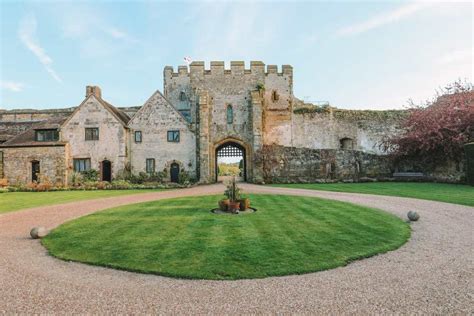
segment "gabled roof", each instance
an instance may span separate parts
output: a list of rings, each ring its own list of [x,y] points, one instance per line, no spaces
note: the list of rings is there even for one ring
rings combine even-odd
[[[24,132],[19,134],[0,145],[0,147],[25,147],[48,146],[62,146],[66,144],[66,142],[59,141],[55,141],[41,142],[35,140],[35,130],[48,129],[59,129],[63,123],[67,118],[55,118],[45,121],[36,123],[29,129]]]
[[[151,101],[153,97],[157,95],[164,100],[169,107],[170,107],[171,111],[175,112],[178,116],[178,117],[185,126],[191,131],[189,122],[184,117],[171,103],[159,90],[156,90],[147,100],[141,108],[134,114],[129,123],[133,121],[135,117],[138,117],[145,108],[152,105]]]
[[[120,110],[115,107],[101,98],[91,94],[83,100],[83,101],[73,112],[62,124],[63,127],[80,109],[90,98],[94,98],[97,101],[113,115],[124,127],[127,127],[128,122],[130,121],[130,117],[127,114]]]

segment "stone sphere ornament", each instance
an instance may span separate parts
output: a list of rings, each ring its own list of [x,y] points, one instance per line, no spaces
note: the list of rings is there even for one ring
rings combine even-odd
[[[45,237],[49,232],[45,227],[39,226],[40,227],[35,227],[31,229],[30,234],[31,238],[35,239],[39,239]]]
[[[407,216],[410,221],[418,221],[418,220],[420,217],[418,213],[414,211],[409,211],[407,215]]]

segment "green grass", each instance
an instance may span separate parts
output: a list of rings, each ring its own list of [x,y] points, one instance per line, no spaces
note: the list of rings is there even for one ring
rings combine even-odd
[[[23,209],[41,206],[65,203],[70,202],[91,199],[110,197],[121,195],[149,192],[152,190],[97,190],[93,191],[64,191],[42,192],[22,192],[0,193],[0,214]]]
[[[347,203],[314,198],[276,195],[249,195],[252,205],[258,209],[256,213],[239,215],[213,214],[208,211],[216,207],[219,196],[211,196],[170,199],[125,206],[102,211],[61,225],[41,241],[51,254],[58,258],[131,271],[183,278],[200,279],[240,279],[308,273],[342,266],[352,261],[395,249],[405,243],[410,235],[409,225],[394,215],[378,210]]]
[[[271,186],[282,187],[309,189],[327,191],[343,192],[360,193],[406,197],[430,200],[438,201],[463,205],[474,206],[474,187],[466,185],[446,184],[439,183],[391,182],[376,182],[372,183],[350,183],[318,184],[275,184]]]

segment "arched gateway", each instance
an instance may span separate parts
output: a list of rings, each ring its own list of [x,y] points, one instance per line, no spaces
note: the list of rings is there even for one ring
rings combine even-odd
[[[215,144],[213,153],[214,155],[213,181],[222,181],[233,175],[231,171],[227,176],[223,171],[224,167],[227,166],[232,165],[232,170],[236,170],[237,166],[240,170],[233,173],[240,181],[248,181],[249,166],[248,163],[249,151],[245,143],[237,139],[229,138]],[[219,175],[219,168],[221,168],[221,175]]]

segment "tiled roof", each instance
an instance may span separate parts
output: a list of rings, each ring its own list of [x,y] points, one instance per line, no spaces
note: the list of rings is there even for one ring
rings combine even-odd
[[[53,145],[61,146],[67,143],[60,141],[55,141],[41,142],[35,140],[35,130],[42,129],[59,129],[61,125],[67,118],[54,118],[46,121],[35,123],[31,128],[24,132],[12,138],[0,145],[0,147],[10,147],[47,146],[55,146]]]

